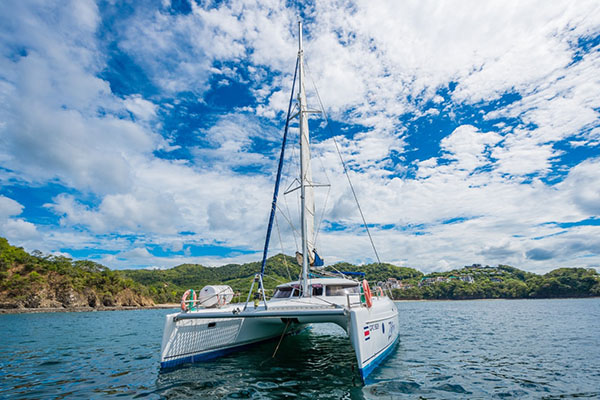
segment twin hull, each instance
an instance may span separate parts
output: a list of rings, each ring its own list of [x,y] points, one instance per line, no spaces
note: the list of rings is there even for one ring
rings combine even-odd
[[[267,310],[263,305],[243,311],[231,306],[215,310],[206,309],[192,312],[168,314],[166,319],[161,352],[161,368],[167,368],[190,362],[196,362],[211,359],[240,349],[247,346],[301,330],[309,323],[335,323],[346,331],[354,348],[361,377],[365,379],[373,370],[393,349],[398,337],[398,312],[394,303],[386,297],[373,298],[373,306],[369,308],[362,306],[347,307],[315,305],[298,305],[291,301],[283,301],[270,302]]]

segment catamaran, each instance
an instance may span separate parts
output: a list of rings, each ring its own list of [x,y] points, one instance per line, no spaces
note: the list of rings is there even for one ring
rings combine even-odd
[[[342,272],[335,276],[323,272],[315,274],[308,271],[321,271],[314,268],[324,264],[315,249],[315,219],[314,184],[312,178],[308,117],[312,111],[308,109],[305,87],[305,73],[302,37],[302,23],[299,22],[299,47],[294,78],[283,139],[260,273],[255,275],[245,303],[231,303],[234,293],[229,286],[206,286],[199,293],[189,290],[182,297],[181,311],[166,316],[161,352],[161,368],[170,368],[181,364],[212,359],[267,340],[282,338],[286,335],[303,330],[310,324],[323,323],[334,323],[345,330],[354,349],[360,375],[363,380],[392,352],[399,337],[398,310],[394,303],[385,293],[383,287],[378,287],[372,292],[368,281],[352,279],[356,274]],[[298,117],[300,152],[300,176],[297,180],[301,203],[300,216],[302,252],[295,254],[303,270],[297,280],[277,286],[274,295],[268,301],[264,289],[263,280],[273,222],[276,210],[289,121]],[[297,113],[291,116],[296,76],[298,80]],[[250,302],[255,285],[257,298]]]

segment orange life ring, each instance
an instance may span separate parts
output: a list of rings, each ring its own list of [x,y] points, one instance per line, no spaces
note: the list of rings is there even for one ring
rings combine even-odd
[[[366,304],[368,308],[372,308],[372,294],[367,280],[366,279],[362,281],[362,286]]]
[[[379,297],[383,297],[384,296],[384,292],[382,288],[379,286],[378,285],[376,292],[377,292],[377,296]]]
[[[181,302],[181,307],[182,311],[186,311],[189,309],[193,309],[196,305],[197,300],[197,296],[196,292],[192,289],[189,289],[183,294]],[[192,302],[190,307],[188,309],[187,299],[190,294],[191,294],[193,302]]]

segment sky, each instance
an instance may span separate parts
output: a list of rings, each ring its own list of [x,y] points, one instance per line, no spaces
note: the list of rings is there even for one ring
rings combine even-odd
[[[472,264],[507,264],[539,274],[560,267],[600,268],[600,3],[596,1],[329,1],[325,2],[243,1],[23,1],[13,1],[0,15],[0,236],[29,251],[92,260],[114,268],[166,268],[188,262],[210,266],[257,261],[261,258],[297,53],[297,19],[303,20],[309,107],[318,109],[317,88],[330,124],[317,114],[310,120],[314,181],[330,185],[316,188],[317,248],[327,264],[344,261],[360,264],[376,261],[332,140],[338,142],[381,261],[428,271],[442,271]],[[281,195],[269,254],[293,254],[298,249],[297,194]],[[293,187],[298,155],[297,122],[292,121],[281,190]]]

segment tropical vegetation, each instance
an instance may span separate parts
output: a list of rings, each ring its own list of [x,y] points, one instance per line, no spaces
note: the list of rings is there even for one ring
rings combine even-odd
[[[475,299],[498,298],[555,298],[600,296],[600,276],[596,270],[591,268],[559,268],[543,275],[534,274],[506,265],[500,265],[496,267],[489,267],[473,266],[441,273],[430,274],[421,278],[404,280],[401,287],[392,291],[396,299]],[[471,282],[460,280],[470,276]]]
[[[76,307],[144,306],[154,304],[146,287],[106,267],[91,261],[83,260],[76,261],[62,256],[44,255],[36,250],[31,255],[21,248],[10,245],[6,239],[0,237],[0,308]]]
[[[178,302],[183,292],[189,288],[199,289],[206,285],[224,284],[231,286],[238,295],[236,301],[245,300],[255,275],[260,269],[260,263],[230,264],[219,267],[209,267],[193,264],[184,264],[168,269],[113,270],[92,261],[76,260],[61,256],[45,255],[38,251],[28,253],[21,248],[10,245],[6,239],[0,237],[0,308],[78,307],[142,306],[158,303]],[[559,268],[543,275],[534,274],[506,265],[500,265],[496,267],[469,266],[445,272],[438,272],[426,275],[416,269],[386,264],[353,265],[348,263],[340,263],[324,268],[327,272],[343,271],[363,272],[369,282],[387,287],[395,299],[473,299],[496,298],[540,298],[600,296],[600,276],[596,270],[581,268]],[[264,284],[267,294],[271,294],[277,285],[297,278],[301,270],[294,257],[278,254],[268,259],[264,279]]]

